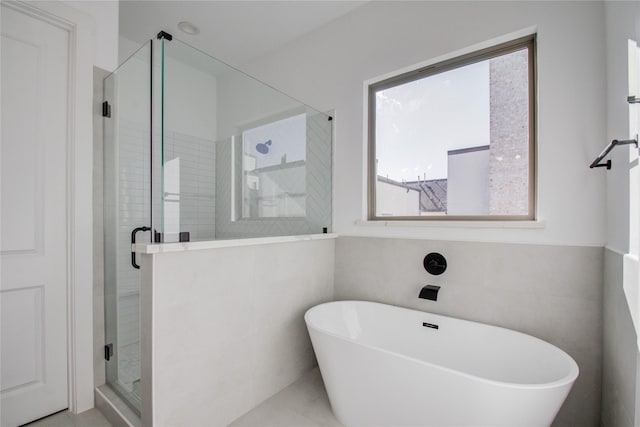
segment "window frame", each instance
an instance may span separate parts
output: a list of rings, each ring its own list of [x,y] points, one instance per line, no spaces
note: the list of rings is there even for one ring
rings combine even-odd
[[[536,33],[529,35],[432,64],[379,81],[368,85],[368,95],[367,104],[368,110],[367,121],[368,138],[367,149],[367,219],[371,221],[519,221],[536,221],[537,203],[537,92]],[[528,213],[521,215],[451,215],[399,216],[376,216],[376,210],[376,118],[376,93],[380,91],[418,80],[430,76],[517,51],[524,48],[528,49],[529,115],[529,160]]]

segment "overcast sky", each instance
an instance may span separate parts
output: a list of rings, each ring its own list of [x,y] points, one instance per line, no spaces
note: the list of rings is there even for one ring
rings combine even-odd
[[[378,164],[378,174],[399,181],[414,181],[418,178],[434,179],[447,178],[447,150],[489,145],[489,60],[481,62],[449,71],[378,92],[376,103],[376,144]]]

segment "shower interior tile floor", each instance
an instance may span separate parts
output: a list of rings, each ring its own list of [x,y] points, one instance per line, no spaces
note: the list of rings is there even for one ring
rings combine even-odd
[[[118,378],[122,386],[135,395],[139,399],[140,364],[140,342],[134,342],[134,343],[123,346],[119,348],[118,361]]]
[[[265,401],[260,405],[231,423],[228,427],[343,427],[332,413],[320,373],[317,367],[275,395]],[[28,425],[30,427],[107,427],[111,426],[98,410],[92,408],[91,410],[75,415],[65,411],[44,418]]]

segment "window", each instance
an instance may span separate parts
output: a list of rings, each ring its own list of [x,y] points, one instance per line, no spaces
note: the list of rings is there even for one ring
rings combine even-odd
[[[535,35],[435,64],[376,83],[369,86],[369,220],[412,219],[534,220],[535,206],[535,106]]]

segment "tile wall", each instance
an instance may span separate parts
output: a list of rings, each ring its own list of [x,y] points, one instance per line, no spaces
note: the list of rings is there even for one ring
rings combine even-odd
[[[553,426],[598,426],[600,421],[602,317],[603,248],[599,247],[588,247],[437,241],[406,239],[354,237],[340,237],[336,242],[335,300],[357,299],[381,302],[505,327],[536,336],[563,349],[575,359],[580,368],[580,375]],[[421,262],[428,252],[440,252],[447,258],[448,270],[440,276],[431,276],[424,269]],[[426,284],[441,285],[437,302],[418,299],[419,290]]]
[[[165,161],[169,162],[175,159],[179,159],[179,200],[177,208],[179,212],[179,231],[190,231],[190,240],[195,241],[215,240],[215,156],[216,150],[215,143],[211,140],[196,137],[177,132],[168,131],[164,133]],[[164,221],[170,221],[174,218],[167,217]],[[166,209],[164,215],[168,215]]]
[[[333,295],[334,250],[335,238],[318,240],[143,255],[142,306],[142,324],[144,329],[154,331],[143,338],[142,363],[143,376],[142,391],[153,398],[143,402],[143,425],[226,425],[296,380],[316,364],[303,317],[305,311],[316,304],[331,300]]]
[[[638,358],[637,338],[631,318],[623,288],[623,255],[610,249],[605,249],[603,309],[603,353],[602,368],[603,372],[602,393],[602,427],[631,427],[635,425],[636,377],[633,373],[637,372]]]

